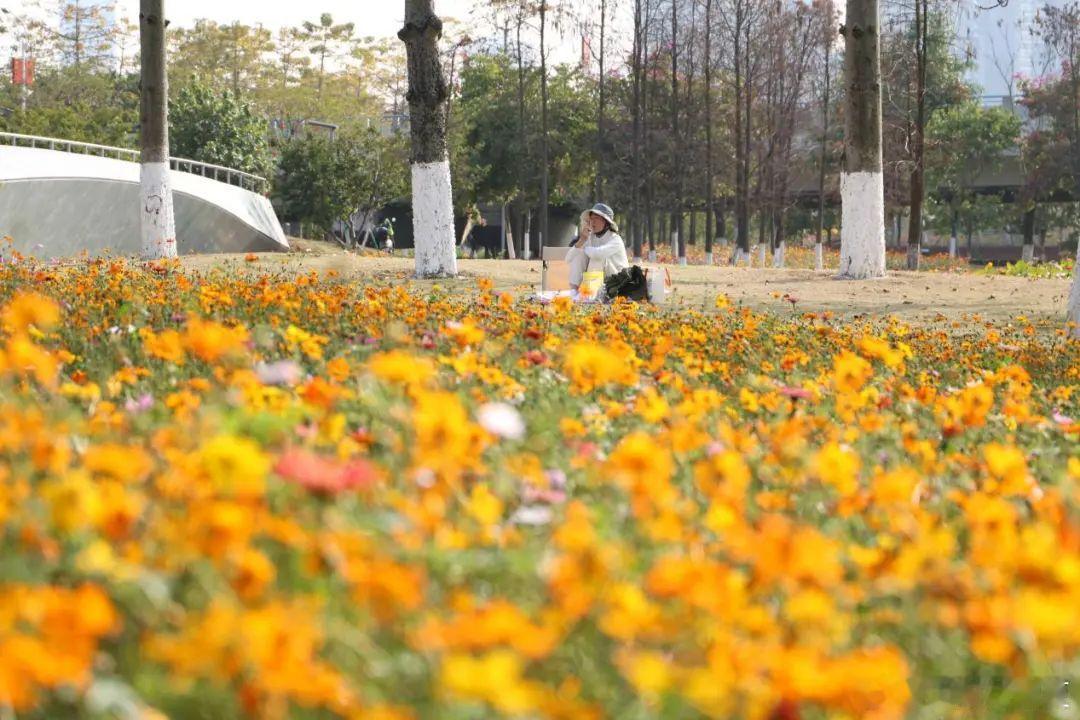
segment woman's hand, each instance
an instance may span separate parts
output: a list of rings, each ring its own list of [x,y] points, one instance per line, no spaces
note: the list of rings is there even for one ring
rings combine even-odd
[[[588,211],[582,213],[580,218],[578,239],[574,247],[584,247],[588,239],[591,235],[591,225]]]

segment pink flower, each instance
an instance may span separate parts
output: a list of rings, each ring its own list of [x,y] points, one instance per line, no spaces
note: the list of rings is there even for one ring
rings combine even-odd
[[[377,470],[369,461],[358,459],[343,463],[319,455],[305,449],[288,449],[279,459],[274,470],[282,478],[317,494],[332,495],[353,490],[363,490],[371,487],[377,479]]]
[[[264,385],[277,386],[293,386],[299,383],[303,374],[302,368],[292,360],[284,360],[270,364],[258,363],[255,368],[256,375]]]

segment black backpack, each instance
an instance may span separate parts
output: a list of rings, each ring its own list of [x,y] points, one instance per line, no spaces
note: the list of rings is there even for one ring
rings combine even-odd
[[[604,285],[606,297],[612,299],[619,297],[624,297],[635,302],[643,302],[647,300],[647,284],[645,275],[640,266],[633,265],[607,278]]]

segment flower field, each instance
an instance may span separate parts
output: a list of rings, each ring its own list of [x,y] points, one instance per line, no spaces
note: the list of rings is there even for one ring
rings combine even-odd
[[[103,259],[72,268],[7,265],[0,278],[0,718],[309,718],[466,720],[484,718],[760,718],[1072,718],[1064,683],[1080,675],[1080,343],[1021,317],[1004,324],[905,325],[896,320],[850,323],[826,314],[756,314],[719,296],[710,312],[619,305],[597,308],[534,304],[494,292],[484,279],[466,293],[433,286],[360,287],[330,276],[183,271]]]

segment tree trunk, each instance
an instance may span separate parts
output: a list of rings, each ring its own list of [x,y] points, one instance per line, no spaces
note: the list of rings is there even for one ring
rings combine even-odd
[[[823,105],[823,129],[820,152],[818,217],[817,221],[815,251],[815,269],[819,271],[823,270],[823,233],[825,218],[825,187],[827,164],[827,152],[829,128],[830,76],[830,62],[832,42],[832,36],[829,25],[833,20],[832,7],[830,3],[826,10],[824,41],[824,82]]]
[[[673,2],[671,8],[672,46],[671,56],[672,62],[672,75],[671,79],[672,89],[671,117],[674,145],[677,149],[675,160],[681,160],[681,142],[680,131],[678,67],[679,49],[678,2]],[[677,255],[679,265],[686,265],[686,240],[684,231],[683,206],[683,172],[678,165],[675,169],[675,186],[674,213],[672,219],[673,254]]]
[[[743,116],[744,107],[748,107],[749,103],[744,101],[744,96],[749,93],[744,80],[750,69],[743,66],[743,25],[746,21],[744,15],[744,4],[737,0],[735,7],[735,19],[733,51],[734,64],[735,126],[734,132],[736,149],[735,208],[736,238],[735,254],[733,260],[735,265],[742,260],[749,261],[749,214],[747,204],[747,193],[746,160],[747,145],[743,139],[748,132],[749,118]]]
[[[642,257],[643,247],[643,230],[644,226],[641,202],[641,174],[642,166],[641,159],[642,145],[641,140],[642,118],[642,73],[643,53],[642,0],[635,0],[634,15],[633,68],[633,118],[631,198],[631,215],[634,221],[632,238],[634,259],[638,260]]]
[[[704,100],[706,135],[706,186],[705,190],[706,214],[705,263],[710,266],[714,264],[713,235],[713,221],[715,209],[714,187],[712,89],[712,28],[713,0],[706,0],[705,13],[705,63],[704,70],[705,92]]]
[[[1073,324],[1072,335],[1080,340],[1080,245],[1078,245],[1077,255],[1073,281],[1068,304],[1068,320]]]
[[[915,0],[916,68],[916,117],[914,131],[914,167],[911,179],[910,215],[908,233],[907,270],[918,270],[921,256],[921,244],[923,229],[923,210],[925,191],[925,139],[926,105],[927,49],[927,0]]]
[[[407,48],[409,87],[407,95],[411,124],[411,154],[416,274],[420,277],[440,277],[455,276],[457,272],[450,170],[447,150],[444,105],[448,97],[448,89],[441,66],[437,44],[442,32],[442,22],[434,13],[432,0],[405,0],[405,24],[398,35]]]
[[[605,161],[606,113],[605,50],[606,36],[607,0],[600,0],[600,35],[599,78],[598,83],[599,97],[597,126],[597,173],[594,186],[594,203],[603,200],[604,190]]]
[[[520,152],[523,159],[529,156],[526,126],[525,85],[525,73],[521,35],[524,18],[523,11],[519,8],[516,24],[516,37],[518,84],[518,129]],[[509,248],[510,259],[516,259],[525,247],[523,240],[524,216],[527,192],[526,162],[518,162],[517,166],[518,174],[518,198],[515,209],[515,215],[518,219],[518,224],[513,233],[513,243]]]
[[[547,9],[547,0],[540,0],[540,13],[541,96],[542,107],[541,112],[541,143],[542,149],[541,156],[541,183],[540,216],[539,228],[541,245],[550,241],[548,233],[549,198],[549,151],[547,54],[546,43]]]
[[[846,143],[844,169],[841,179],[842,212],[840,276],[854,280],[885,276],[884,199],[882,164],[882,131],[878,7],[878,0],[847,0],[846,24],[842,31],[845,38],[845,80],[847,87],[845,113],[845,135]]]
[[[170,177],[169,158],[167,65],[165,36],[167,23],[164,13],[164,0],[140,0],[141,83],[141,114],[140,123],[141,157],[140,180],[142,257],[146,259],[172,258],[177,256],[177,247],[173,199]]]
[[[1034,259],[1034,243],[1036,212],[1036,207],[1034,204],[1024,212],[1022,224],[1023,237],[1022,260],[1027,263],[1032,263]]]

